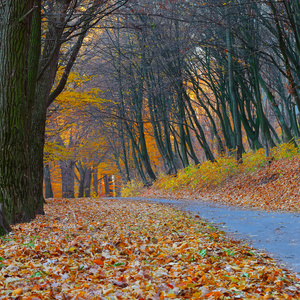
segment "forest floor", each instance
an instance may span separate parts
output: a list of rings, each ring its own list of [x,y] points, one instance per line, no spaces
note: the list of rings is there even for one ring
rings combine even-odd
[[[176,185],[176,178],[174,178],[173,186],[169,189],[160,189],[155,185],[149,188],[144,189],[137,195],[140,197],[161,198],[187,200],[198,200],[218,203],[268,211],[278,211],[300,212],[300,156],[298,155],[293,157],[274,161],[270,164],[260,168],[252,172],[245,172],[241,171],[234,174],[223,179],[220,184],[197,187],[189,185]]]
[[[265,254],[257,251],[239,241],[233,240],[223,232],[200,219],[197,215],[192,215],[166,205],[138,201],[90,198],[92,199],[56,200],[48,200],[45,209],[47,215],[38,217],[30,223],[14,225],[13,232],[0,239],[0,299],[146,299],[300,299],[300,279],[286,270],[279,268],[273,260]]]

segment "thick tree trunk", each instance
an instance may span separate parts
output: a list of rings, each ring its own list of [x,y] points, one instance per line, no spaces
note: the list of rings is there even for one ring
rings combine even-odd
[[[80,198],[84,197],[84,179],[81,179],[81,177],[79,183],[78,198]]]
[[[45,133],[46,115],[49,97],[55,78],[57,70],[57,65],[59,57],[59,52],[60,46],[59,39],[62,33],[66,10],[69,4],[69,0],[63,0],[61,1],[55,1],[53,8],[53,13],[49,22],[42,53],[40,58],[38,79],[35,94],[31,125],[32,138],[31,143],[31,164],[34,166],[32,170],[32,177],[34,184],[34,196],[37,207],[41,207],[44,202],[42,191],[43,157],[43,152],[45,140]]]
[[[6,220],[5,216],[3,214],[2,210],[2,206],[0,203],[0,236],[4,235],[10,232],[11,230],[10,226],[9,225]]]
[[[39,110],[41,101],[40,97],[36,102],[36,95],[37,79],[39,67],[39,62],[41,47],[41,0],[34,0],[34,4],[36,8],[33,13],[31,35],[30,39],[31,45],[29,49],[29,58],[32,66],[29,70],[29,81],[28,92],[32,102],[32,107],[30,143],[30,154],[31,174],[31,178],[33,185],[33,193],[35,204],[36,214],[44,214],[43,206],[45,201],[43,195],[43,148],[39,147],[36,147],[36,145],[44,144],[44,135],[45,121],[40,125],[40,115],[43,116],[42,111]],[[35,126],[39,125],[42,132],[42,134],[35,130]],[[38,119],[35,118],[38,113]],[[43,114],[46,115],[46,110]]]
[[[35,206],[32,189],[33,185],[31,180],[29,150],[29,124],[31,116],[31,102],[30,95],[28,95],[29,79],[27,71],[32,70],[28,60],[30,28],[30,21],[31,17],[29,12],[33,9],[33,0],[29,1],[7,0],[4,4],[3,16],[0,29],[0,136],[0,205],[1,203],[0,232],[5,232],[9,229],[7,224],[30,221],[35,215]]]

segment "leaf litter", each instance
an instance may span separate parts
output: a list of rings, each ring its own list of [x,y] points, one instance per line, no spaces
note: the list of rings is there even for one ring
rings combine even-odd
[[[229,237],[223,232],[196,216],[156,203],[95,199],[85,199],[63,200],[55,199],[47,201],[45,216],[39,216],[30,223],[14,225],[12,233],[0,239],[0,299],[22,299],[26,300],[51,299],[123,299],[155,300],[166,299],[300,299],[300,281],[296,275],[277,266],[274,260],[244,244]]]
[[[139,197],[162,198],[186,200],[197,200],[218,203],[267,211],[276,211],[299,212],[300,208],[299,194],[300,192],[300,155],[293,157],[274,161],[270,164],[260,168],[252,172],[239,171],[229,176],[224,176],[219,184],[213,185],[208,184],[201,185],[199,184],[194,188],[187,179],[183,187],[177,182],[178,178],[173,178],[166,176],[160,181],[166,181],[170,184],[170,188],[159,187],[156,183],[150,188],[141,189],[138,195]]]

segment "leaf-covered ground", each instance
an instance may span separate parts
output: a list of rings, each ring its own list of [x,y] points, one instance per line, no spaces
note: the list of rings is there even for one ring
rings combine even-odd
[[[241,172],[225,178],[220,184],[197,187],[189,185],[176,187],[176,182],[177,178],[174,178],[174,186],[170,189],[160,189],[156,186],[143,190],[140,196],[145,197],[188,199],[194,199],[211,201],[238,206],[247,207],[264,210],[280,210],[294,212],[300,212],[300,158],[298,154],[296,157],[282,159],[277,161],[273,161],[270,165],[265,166],[256,171],[250,172]]]
[[[48,201],[45,216],[40,216],[30,223],[15,225],[13,233],[1,239],[0,248],[0,299],[180,299],[300,299],[300,280],[285,270],[280,269],[271,258],[229,238],[223,233],[194,216],[182,212],[168,206],[152,203],[94,199],[76,199],[71,201],[63,200]]]

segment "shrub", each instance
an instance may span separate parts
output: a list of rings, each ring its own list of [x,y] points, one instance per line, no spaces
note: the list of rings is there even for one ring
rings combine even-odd
[[[193,190],[204,190],[210,187],[219,185],[220,184],[227,179],[240,173],[250,172],[254,172],[265,166],[268,159],[265,156],[265,149],[260,149],[254,152],[252,151],[243,155],[243,164],[238,164],[233,156],[223,156],[218,158],[216,162],[207,161],[199,165],[195,166],[191,165],[182,170],[179,170],[177,175],[160,175],[153,185],[158,189],[168,191],[175,191],[184,188],[190,188]],[[299,149],[292,143],[285,143],[271,149],[270,153],[270,157],[272,157],[276,160],[292,157],[298,154]],[[139,195],[138,194],[143,185],[141,182],[133,181],[123,188],[122,195],[126,197]]]
[[[241,166],[242,169],[243,167],[243,171],[248,172],[255,171],[261,167],[262,167],[265,165],[266,161],[265,150],[262,148],[258,150],[254,152],[254,151],[249,152],[243,155],[243,163]]]
[[[284,143],[272,149],[272,153],[276,161],[277,160],[292,157],[298,154],[299,148],[300,147],[295,147],[293,143]]]
[[[265,156],[265,149],[260,149],[258,150],[249,152],[243,155],[243,164],[238,164],[233,156],[223,156],[218,158],[216,162],[207,161],[197,166],[190,166],[178,172],[177,176],[167,176],[161,175],[154,185],[159,189],[172,191],[180,189],[180,188],[189,187],[195,190],[200,189],[204,190],[209,187],[218,185],[230,177],[242,172],[254,172],[266,165],[267,158]],[[299,149],[295,147],[292,143],[285,143],[273,148],[270,152],[272,157],[276,160],[287,158],[297,155]]]
[[[121,193],[122,197],[133,197],[138,196],[139,193],[143,187],[144,186],[143,183],[137,180],[133,180],[129,182],[122,188]]]
[[[194,177],[191,185],[193,189],[202,188],[206,188],[210,186],[214,186],[219,184],[225,179],[234,174],[238,170],[238,165],[234,158],[228,156],[224,156],[219,158],[216,162],[207,161],[200,165]]]

